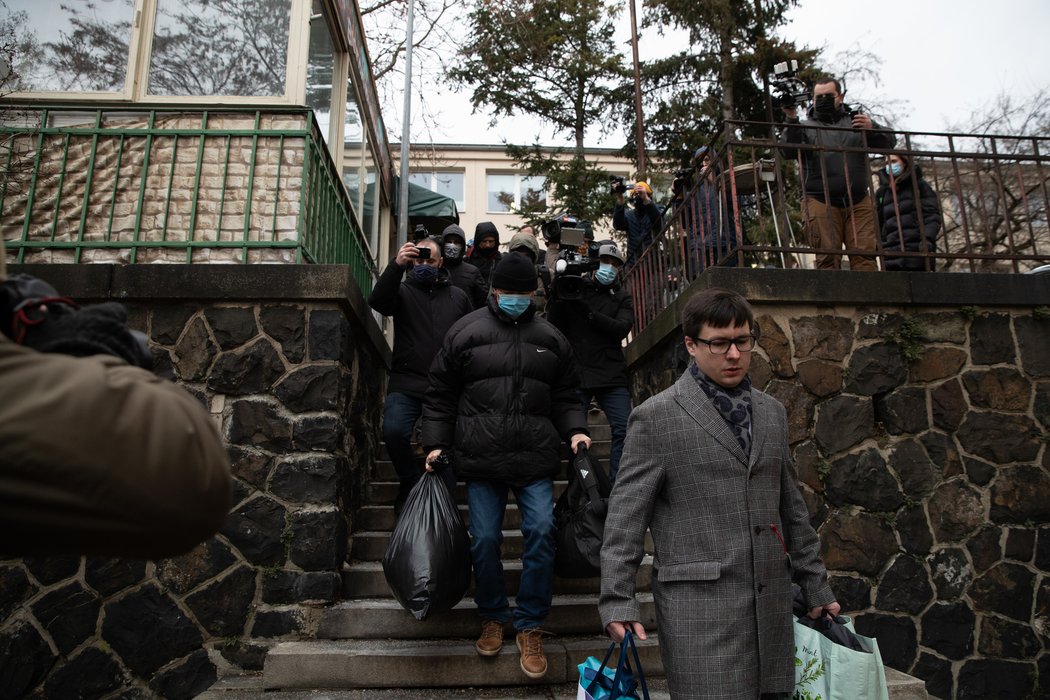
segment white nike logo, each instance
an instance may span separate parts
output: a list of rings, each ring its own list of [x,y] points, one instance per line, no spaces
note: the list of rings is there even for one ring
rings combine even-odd
[[[541,353],[546,351],[546,349],[544,349],[538,348],[537,351]]]

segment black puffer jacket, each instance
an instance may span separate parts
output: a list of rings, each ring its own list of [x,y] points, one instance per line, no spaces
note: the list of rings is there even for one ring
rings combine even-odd
[[[379,278],[368,300],[370,306],[383,315],[393,317],[395,334],[391,370],[388,383],[388,393],[400,393],[419,398],[423,397],[428,385],[428,369],[447,331],[454,323],[472,310],[472,306],[465,292],[451,285],[447,271],[441,268],[436,282],[430,287],[419,284],[409,277],[402,282],[405,269],[392,261]]]
[[[904,171],[891,185],[889,176],[884,170],[879,172],[880,184],[876,193],[876,201],[882,246],[886,256],[884,262],[886,270],[924,271],[928,268],[922,257],[892,256],[893,251],[900,251],[903,239],[903,250],[914,252],[935,252],[937,239],[942,227],[942,218],[938,198],[931,186],[923,179],[920,166],[915,165]],[[916,187],[919,195],[919,207],[916,206]],[[934,260],[930,260],[930,270],[934,269]]]
[[[449,331],[430,369],[431,383],[423,402],[422,441],[427,452],[435,448],[454,449],[457,477],[500,482],[518,486],[558,474],[560,467],[559,446],[575,434],[587,434],[585,416],[575,391],[578,384],[570,343],[555,327],[529,309],[517,321],[500,312],[494,298],[486,306],[459,320]]]
[[[582,299],[575,301],[549,300],[547,311],[549,320],[564,333],[572,346],[580,378],[580,387],[589,390],[597,390],[628,386],[626,364],[622,344],[634,324],[633,299],[617,282],[610,286],[601,285],[591,280],[586,280]]]
[[[451,277],[451,283],[456,287],[464,291],[471,300],[474,309],[484,306],[488,291],[488,285],[483,278],[479,268],[462,260],[451,260],[446,257],[444,265]]]
[[[796,158],[800,153],[802,160],[802,176],[806,196],[837,207],[858,203],[868,194],[870,183],[870,174],[866,154],[862,152],[848,152],[834,149],[855,148],[890,149],[895,145],[895,134],[873,123],[871,130],[853,128],[850,115],[839,108],[836,119],[832,124],[821,122],[811,118],[801,121],[789,121],[783,136],[782,154],[787,158]],[[791,146],[805,144],[824,147],[830,150],[797,149]],[[824,172],[827,177],[827,201],[825,195]],[[844,127],[836,129],[826,127]]]

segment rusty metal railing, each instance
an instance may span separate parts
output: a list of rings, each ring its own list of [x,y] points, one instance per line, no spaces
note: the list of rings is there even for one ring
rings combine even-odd
[[[892,267],[925,271],[1022,273],[1050,262],[1050,137],[920,132],[896,132],[894,148],[877,148],[868,143],[850,148],[795,144],[784,150],[783,124],[732,122],[727,132],[763,135],[727,139],[714,151],[710,164],[698,164],[692,172],[690,185],[666,207],[663,228],[628,271],[629,287],[634,297],[637,334],[706,269],[716,266],[813,268],[817,259],[875,262],[880,270]],[[874,195],[883,183],[881,203],[872,196],[869,213],[858,209],[857,218],[843,222],[844,242],[841,248],[820,248],[807,234],[804,189],[800,174],[807,159],[825,202],[833,199],[828,173],[859,159],[864,179],[854,190]],[[925,191],[913,175],[898,181],[882,171],[890,155],[903,156],[913,167],[918,165],[936,203],[939,227],[928,217],[917,219],[918,245],[908,245],[903,235],[891,246],[883,242],[878,210],[884,211],[883,220],[900,229],[909,226],[909,201],[920,202]],[[858,243],[858,220],[869,214],[875,219],[876,238],[873,250]]]

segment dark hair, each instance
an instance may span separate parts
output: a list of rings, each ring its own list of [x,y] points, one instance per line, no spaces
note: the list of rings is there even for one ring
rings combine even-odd
[[[834,84],[836,93],[841,95],[842,93],[841,86],[839,82],[836,78],[829,76],[821,76],[814,82],[814,87],[821,85],[830,83]]]
[[[737,292],[722,288],[709,288],[701,291],[691,297],[687,302],[682,313],[682,331],[687,337],[696,338],[704,324],[714,328],[723,328],[748,324],[753,334],[757,330],[752,309],[747,300]]]

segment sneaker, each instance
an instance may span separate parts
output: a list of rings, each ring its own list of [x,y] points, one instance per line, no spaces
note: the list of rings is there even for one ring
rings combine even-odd
[[[504,629],[503,624],[495,620],[484,620],[482,623],[482,629],[479,637],[475,644],[476,651],[481,656],[491,657],[496,655],[501,651],[503,643]]]
[[[536,679],[541,678],[546,674],[548,666],[546,657],[543,650],[542,637],[543,633],[538,627],[519,631],[516,636],[516,643],[520,653],[520,665],[523,672],[530,678]]]

